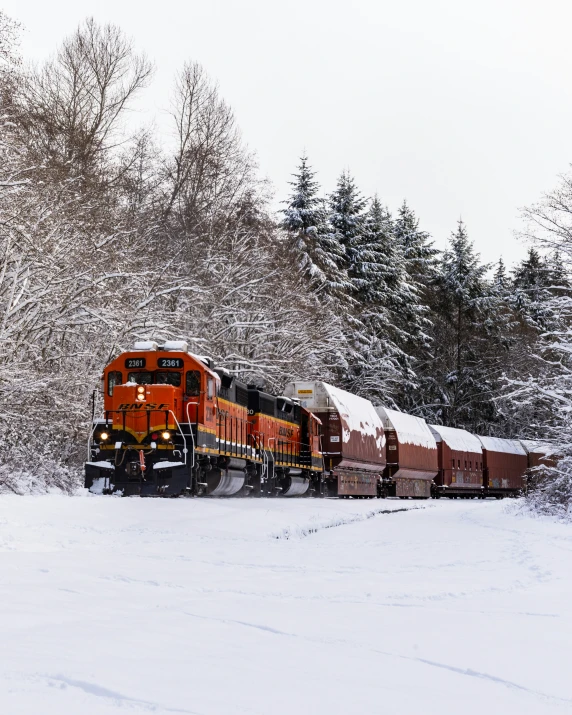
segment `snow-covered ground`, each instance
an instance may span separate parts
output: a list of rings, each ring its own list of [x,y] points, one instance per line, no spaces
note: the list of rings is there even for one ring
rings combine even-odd
[[[572,712],[571,638],[572,634],[572,527],[506,513],[506,503],[473,501],[199,500],[154,500],[95,497],[7,497],[0,497],[0,712],[6,715],[103,715],[125,713],[170,713],[290,715],[322,714],[513,715]]]

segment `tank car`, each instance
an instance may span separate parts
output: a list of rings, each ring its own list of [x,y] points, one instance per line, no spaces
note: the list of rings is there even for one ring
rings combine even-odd
[[[122,353],[105,368],[103,374],[103,416],[94,420],[88,446],[88,460],[85,465],[85,486],[93,491],[146,496],[177,496],[181,494],[223,496],[255,494],[297,496],[308,493],[321,494],[323,465],[319,441],[319,420],[293,400],[273,396],[252,385],[246,385],[224,370],[215,369],[210,359],[192,355],[184,341],[167,341],[162,346],[147,341],[136,343],[132,350]]]
[[[324,464],[324,480],[328,495],[343,497],[365,497],[372,498],[376,496],[385,465],[385,436],[382,422],[370,401],[347,392],[322,381],[297,381],[286,385],[285,394],[300,401],[301,405],[319,418],[322,426],[322,445]]]

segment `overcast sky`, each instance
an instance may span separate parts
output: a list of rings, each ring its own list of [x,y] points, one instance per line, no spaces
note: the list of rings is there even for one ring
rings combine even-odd
[[[219,83],[222,93],[235,111],[246,141],[257,152],[262,173],[270,178],[280,198],[303,150],[307,152],[325,192],[331,190],[341,169],[350,169],[366,196],[377,193],[394,212],[405,197],[441,248],[461,216],[485,261],[496,261],[501,254],[511,264],[527,251],[512,235],[519,226],[519,207],[530,204],[555,185],[558,174],[567,171],[572,158],[572,111],[570,29],[572,22],[572,2],[565,0],[295,0],[280,3],[267,0],[146,1],[142,0],[4,0],[3,9],[26,26],[22,48],[26,56],[40,59],[52,53],[60,40],[88,15],[120,25],[156,64],[157,72],[143,99],[145,120],[167,108],[172,76],[186,59],[198,60]]]

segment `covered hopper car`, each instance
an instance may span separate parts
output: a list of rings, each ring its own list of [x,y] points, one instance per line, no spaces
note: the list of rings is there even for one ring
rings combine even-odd
[[[387,465],[380,487],[380,496],[389,496],[425,498],[431,497],[433,481],[438,473],[438,453],[436,440],[424,419],[382,407],[375,408],[383,422],[386,437]]]
[[[548,442],[539,440],[519,440],[526,452],[528,457],[528,465],[529,469],[540,468],[548,468],[555,467],[558,461],[557,449]]]
[[[481,442],[477,437],[465,430],[431,424],[430,428],[435,437],[437,443],[439,459],[439,474],[435,481],[434,496],[460,497],[485,496],[485,487],[483,481],[483,455]]]
[[[478,436],[482,446],[483,456],[483,481],[487,496],[493,496],[500,498],[522,492],[525,487],[525,476],[528,466],[528,456],[520,441],[487,436]]]
[[[539,484],[550,478],[554,473],[554,469],[557,465],[560,459],[559,450],[556,446],[541,440],[520,440],[527,454],[528,464],[528,469],[526,477],[526,490],[537,488]]]
[[[347,392],[321,381],[306,381],[289,383],[285,389],[285,394],[300,401],[301,405],[319,418],[322,431],[322,444],[324,463],[324,480],[328,495],[343,497],[377,497],[378,487],[386,464],[385,453],[385,436],[382,422],[370,401]]]

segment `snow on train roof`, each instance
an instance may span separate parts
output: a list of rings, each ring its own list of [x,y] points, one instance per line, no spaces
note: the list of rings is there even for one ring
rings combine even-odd
[[[547,456],[551,456],[555,449],[555,446],[547,442],[540,440],[519,440],[524,447],[527,453],[532,453],[541,454]]]
[[[438,425],[430,425],[431,431],[440,438],[437,441],[443,440],[452,450],[461,452],[482,453],[482,447],[481,443],[477,437],[466,430]]]
[[[333,407],[338,412],[343,421],[342,426],[342,438],[344,443],[349,443],[352,430],[377,438],[379,449],[383,448],[385,441],[383,424],[378,414],[370,401],[321,381],[310,381],[306,382],[294,382],[287,385],[284,391],[285,396],[297,398],[301,401],[302,406],[310,410],[326,410]]]
[[[423,418],[417,417],[404,413],[382,407],[376,407],[375,409],[383,420],[385,429],[395,429],[400,444],[409,444],[425,447],[429,449],[437,449],[436,441],[434,436],[426,422]]]
[[[526,456],[526,452],[522,444],[518,441],[495,437],[482,436],[478,436],[478,438],[482,444],[483,447],[489,451],[493,451]]]

